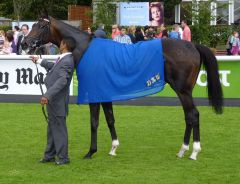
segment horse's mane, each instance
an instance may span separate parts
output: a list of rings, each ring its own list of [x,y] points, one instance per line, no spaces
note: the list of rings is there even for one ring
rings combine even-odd
[[[66,23],[61,20],[54,18],[50,16],[49,15],[50,19],[53,19],[57,21],[61,24],[63,24],[63,25],[68,27],[68,29],[75,33],[79,34],[80,33],[87,35],[89,35],[87,32],[73,26]]]

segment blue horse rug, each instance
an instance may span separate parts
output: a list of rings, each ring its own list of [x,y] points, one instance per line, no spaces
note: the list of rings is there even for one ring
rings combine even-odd
[[[145,41],[130,45],[119,43],[108,39],[94,38],[81,59],[77,68],[78,86],[78,104],[82,104],[128,100],[153,94],[163,90],[165,84],[164,77],[164,59],[162,51],[162,43],[160,39],[156,39],[151,41]]]

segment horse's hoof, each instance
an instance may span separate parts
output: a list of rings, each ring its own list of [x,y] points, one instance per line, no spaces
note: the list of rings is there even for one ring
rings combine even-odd
[[[92,154],[89,153],[87,154],[82,158],[85,159],[91,159],[92,158]]]
[[[93,154],[97,152],[97,149],[90,149],[90,150],[84,157],[84,159],[91,159]]]
[[[180,151],[175,155],[179,158],[183,158],[185,153],[185,152],[189,150],[189,145],[182,144]]]
[[[197,160],[196,156],[195,158],[190,156],[189,159],[190,160],[196,161]]]
[[[84,156],[83,159],[91,159],[91,156]]]
[[[118,155],[114,152],[110,151],[109,154],[111,156],[115,156]]]
[[[197,160],[197,156],[198,152],[194,152],[193,150],[193,152],[189,158],[191,160]]]
[[[117,156],[116,151],[119,145],[119,141],[117,140],[113,140],[112,143],[112,147],[109,153],[109,155],[114,156],[116,156],[116,154]]]
[[[176,157],[181,158],[185,157],[183,156],[185,155],[181,153],[177,153],[176,156]]]
[[[193,145],[193,151],[190,157],[188,158],[192,160],[197,160],[197,156],[198,154],[201,150],[200,142],[194,142]]]

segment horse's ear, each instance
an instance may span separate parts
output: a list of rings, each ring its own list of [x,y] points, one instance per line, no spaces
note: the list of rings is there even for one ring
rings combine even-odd
[[[48,19],[49,17],[48,16],[48,12],[46,8],[44,8],[40,13],[40,18],[44,18]]]

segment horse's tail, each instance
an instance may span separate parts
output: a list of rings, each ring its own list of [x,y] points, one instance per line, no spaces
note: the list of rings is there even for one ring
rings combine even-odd
[[[215,112],[220,114],[222,113],[223,99],[223,95],[222,88],[220,82],[218,70],[218,64],[215,56],[212,52],[208,47],[202,45],[196,44],[195,46],[199,53],[200,53],[201,61],[203,64],[207,72],[207,78],[208,94],[209,104],[214,108]]]

